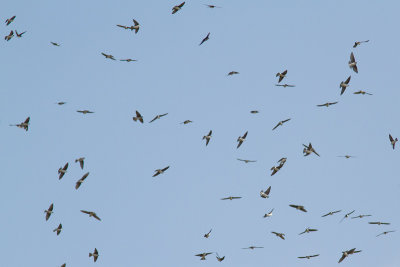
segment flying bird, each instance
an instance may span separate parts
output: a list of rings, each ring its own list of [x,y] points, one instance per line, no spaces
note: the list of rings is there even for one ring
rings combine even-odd
[[[180,123],[181,124],[185,124],[185,125],[193,122],[190,120],[186,120]]]
[[[289,206],[298,210],[305,212],[307,212],[307,210],[303,207],[305,206],[297,205],[290,204]]]
[[[14,36],[14,32],[11,30],[9,34],[10,35],[5,36],[4,40],[5,39],[7,41],[12,40],[10,39]]]
[[[297,257],[300,259],[308,259],[319,256],[321,254],[314,254],[316,255],[303,256]]]
[[[21,36],[27,32],[25,31],[19,34],[17,31],[18,30],[15,30],[16,36],[19,38],[23,37]]]
[[[206,256],[211,254],[214,252],[206,252],[208,253],[205,252],[203,253],[198,254],[194,255],[197,256],[201,257],[200,260],[206,260]]]
[[[319,231],[316,229],[307,228],[302,232],[298,234],[301,235],[305,233],[311,233],[309,232]]]
[[[280,233],[272,231],[271,233],[275,234],[276,236],[282,238],[280,239],[285,240],[285,236],[284,238],[285,234],[284,233]]]
[[[238,149],[245,140],[247,136],[248,132],[247,130],[243,136],[239,136],[237,140],[238,144],[237,147]]]
[[[216,253],[216,257],[219,262],[222,262],[225,258],[225,256],[221,257],[217,254],[219,253]]]
[[[307,146],[303,144],[303,145],[305,148],[303,150],[304,156],[307,156],[311,154],[311,153],[315,153],[318,156],[320,156],[315,150],[312,146],[312,145],[310,142],[308,146]]]
[[[116,26],[126,29],[130,29],[130,27],[123,25],[116,25]]]
[[[61,267],[66,267],[66,263],[65,263],[60,266]]]
[[[279,122],[272,130],[274,130],[278,127],[281,126],[286,122],[292,119],[290,118]]]
[[[96,213],[92,211],[80,210],[81,212],[89,215],[89,217],[93,217],[98,220],[101,221],[101,220],[97,215]]]
[[[261,190],[260,195],[262,198],[269,198],[270,190],[271,192],[271,186],[269,186],[267,190],[263,191],[264,190]]]
[[[27,117],[25,121],[19,124],[10,124],[10,126],[15,126],[19,128],[24,129],[26,131],[28,131],[29,127],[30,117]]]
[[[208,134],[208,135],[203,136],[202,140],[206,139],[206,146],[207,146],[211,138],[212,132],[212,130],[210,130]]]
[[[245,248],[241,248],[243,249],[249,249],[253,250],[257,248],[263,248],[265,247],[252,246]]]
[[[398,138],[392,139],[394,138],[390,135],[392,134],[389,134],[389,139],[392,146],[394,150],[395,149],[395,145],[398,140]]]
[[[6,22],[6,26],[10,25],[14,20],[16,17],[17,16],[12,16],[11,18],[7,19],[6,18],[5,24]]]
[[[140,27],[140,24],[134,19],[133,18],[134,26],[131,26],[131,30],[135,30],[135,34],[139,31]]]
[[[339,157],[345,157],[347,159],[351,158],[355,158],[355,156],[347,155],[343,155],[341,156],[336,156]]]
[[[154,121],[161,118],[162,117],[168,115],[168,113],[163,113],[165,114],[158,115],[152,119],[149,123],[153,122]]]
[[[53,212],[53,207],[54,207],[53,203],[52,203],[47,210],[44,211],[45,214],[46,212],[46,221],[48,220]]]
[[[105,56],[106,60],[107,59],[115,60],[114,56],[110,54],[106,54],[102,52],[101,54],[104,56]]]
[[[210,32],[209,32],[206,37],[204,37],[200,44],[199,45],[199,46],[208,40],[209,40],[209,38]]]
[[[165,172],[170,166],[168,166],[162,169],[157,169],[156,168],[155,173],[152,177],[155,177]]]
[[[276,75],[276,77],[279,77],[278,83],[280,83],[283,79],[284,78],[286,77],[287,71],[286,69],[285,71],[284,71],[281,73],[278,72]]]
[[[177,5],[172,8],[172,14],[174,14],[180,10],[182,10],[180,9],[184,6],[185,2],[183,2],[179,5]]]
[[[82,169],[84,168],[84,163],[85,157],[81,157],[77,159],[75,159],[75,163],[79,162],[81,170]]]
[[[373,94],[365,92],[365,91],[360,90],[360,91],[355,92],[352,94],[356,94],[369,95],[373,95]]]
[[[353,46],[353,48],[355,48],[361,44],[362,43],[366,43],[370,41],[368,40],[364,40],[366,41],[356,41]]]
[[[94,256],[93,257],[94,262],[96,262],[99,255],[99,254],[96,248],[95,248],[93,253],[89,253],[89,257],[90,257]]]
[[[325,107],[323,106],[328,107],[331,105],[334,105],[338,103],[339,102],[328,102],[324,104],[320,104],[316,106],[321,107]]]
[[[236,199],[240,199],[243,197],[236,197],[231,196],[223,198],[220,200],[231,200]]]
[[[268,213],[264,214],[263,218],[264,216],[264,218],[271,217],[273,213],[274,209],[275,208],[271,209]]]
[[[58,170],[59,178],[59,180],[62,179],[62,178],[65,174],[67,171],[69,163],[68,162],[64,165],[65,166],[61,168],[61,166]]]
[[[228,73],[227,76],[230,76],[239,74],[240,73],[236,71],[232,71]]]
[[[284,157],[280,159],[276,162],[281,163],[279,164],[283,166],[286,162],[288,160],[286,159],[288,158]]]
[[[78,113],[87,114],[89,114],[94,113],[94,112],[87,110],[77,110]]]
[[[221,7],[213,5],[205,4],[204,5],[206,6],[213,9],[214,8],[221,8]]]
[[[54,103],[61,106],[62,105],[66,104],[68,102],[64,102],[62,101],[60,102]]]
[[[52,45],[60,47],[59,46],[61,45],[55,42],[50,42]]]
[[[76,183],[75,188],[77,190],[88,176],[89,174],[89,172],[85,173]]]
[[[380,225],[390,225],[390,223],[382,222],[368,222],[369,224]]]
[[[350,85],[348,85],[351,79],[351,76],[349,76],[346,81],[343,82],[343,80],[340,84],[341,92],[340,96],[341,95],[345,92],[346,88]]]
[[[288,87],[295,87],[295,85],[283,84],[275,84],[275,86],[280,86],[285,88]]]
[[[336,214],[334,213],[338,213],[342,211],[340,210],[335,210],[337,211],[332,211],[325,214],[320,217],[324,217],[329,216]]]
[[[345,219],[349,217],[351,214],[355,212],[355,210],[354,210],[350,212],[344,215],[345,216],[341,219],[340,223],[341,222]]]
[[[53,230],[53,232],[56,232],[58,236],[61,232],[62,228],[62,224],[60,223],[58,227]]]
[[[138,60],[127,58],[129,59],[120,59],[120,61],[131,62],[136,61]]]
[[[142,124],[143,122],[143,117],[136,109],[136,116],[132,118],[135,122],[139,120]]]
[[[209,237],[212,230],[211,228],[208,233],[204,234],[204,237],[207,238]]]
[[[385,231],[381,233],[376,236],[377,237],[381,235],[385,235],[392,232],[395,232],[395,230],[390,230],[392,231]]]
[[[280,164],[278,167],[274,166],[270,169],[272,170],[271,176],[273,176],[275,174],[282,168],[283,164]]]
[[[353,217],[350,218],[352,219],[360,218],[372,216],[373,215],[366,215],[363,214]]]
[[[343,261],[344,259],[350,255],[355,253],[355,248],[352,249],[347,251],[342,252],[342,255],[338,262],[339,263]]]
[[[250,113],[255,114],[259,113],[259,111],[257,110],[253,110],[251,111],[250,112]]]
[[[353,69],[354,72],[358,73],[357,63],[354,56],[353,52],[351,52],[350,58],[350,62],[349,60],[348,64],[351,69]]]
[[[237,158],[237,160],[242,161],[246,163],[256,162],[256,160],[250,160]]]

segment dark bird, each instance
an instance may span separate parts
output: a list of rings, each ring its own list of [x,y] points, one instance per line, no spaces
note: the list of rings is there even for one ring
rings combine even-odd
[[[205,4],[204,5],[210,8],[221,8],[221,7],[213,5]]]
[[[130,27],[123,25],[116,25],[116,26],[126,29],[130,29]]]
[[[307,228],[302,232],[298,234],[301,235],[305,233],[311,233],[309,232],[319,231],[316,229]]]
[[[85,157],[81,157],[77,159],[75,159],[75,163],[79,162],[81,170],[82,169],[84,168],[84,163]]]
[[[180,10],[182,10],[180,9],[184,6],[185,2],[183,2],[179,5],[177,5],[172,8],[172,14],[174,14]]]
[[[283,79],[284,78],[286,77],[287,71],[286,69],[285,71],[284,71],[281,73],[278,72],[276,75],[276,77],[279,77],[278,83],[280,83]]]
[[[350,58],[350,62],[349,60],[348,64],[351,69],[353,69],[354,72],[358,73],[357,63],[354,56],[353,52],[351,52]]]
[[[390,223],[382,222],[368,222],[369,224],[380,225],[390,225]]]
[[[340,223],[341,222],[345,219],[349,217],[351,214],[355,212],[355,210],[354,210],[350,212],[344,215],[345,216],[341,219]]]
[[[279,233],[272,231],[271,233],[275,234],[276,236],[281,238],[281,239],[285,240],[285,236],[284,238],[285,234],[283,233]]]
[[[341,92],[340,96],[341,95],[345,92],[346,88],[349,86],[350,79],[351,81],[351,77],[350,75],[344,83],[343,80],[340,84]]]
[[[50,42],[52,45],[60,47],[59,46],[61,45],[55,42]]]
[[[106,60],[107,59],[115,60],[114,56],[110,54],[106,54],[102,52],[101,54],[104,56],[105,56]]]
[[[94,113],[94,112],[87,110],[77,110],[78,113],[87,114],[89,114]]]
[[[168,115],[168,113],[163,113],[165,114],[158,115],[153,118],[149,123],[150,123],[158,119],[159,119],[164,116]]]
[[[68,162],[64,165],[65,166],[61,168],[61,166],[58,170],[59,178],[59,180],[62,179],[62,178],[65,174],[67,171],[69,163]]]
[[[243,136],[239,136],[237,140],[238,144],[237,147],[238,149],[245,140],[247,136],[248,132],[247,130]]]
[[[331,105],[334,105],[338,103],[339,102],[328,102],[324,104],[320,104],[316,106],[321,107],[325,107],[323,106],[328,107]]]
[[[310,259],[310,258],[319,256],[321,254],[314,254],[316,255],[303,256],[297,257],[300,259]]]
[[[240,199],[243,197],[234,197],[231,196],[223,198],[220,200],[231,200],[236,199]]]
[[[246,163],[256,162],[256,160],[252,160],[242,159],[237,158],[237,160],[242,161]]]
[[[264,216],[264,218],[271,217],[273,213],[274,209],[275,208],[271,209],[268,213],[264,214],[263,218]]]
[[[199,46],[205,42],[205,41],[209,40],[209,38],[210,32],[209,32],[206,37],[204,37],[200,44],[199,45]]]
[[[352,219],[360,218],[372,216],[373,215],[366,215],[363,214],[353,217],[350,218]]]
[[[389,134],[389,139],[392,146],[394,150],[395,149],[395,145],[398,140],[398,138],[392,139],[394,138],[390,135],[392,134]]]
[[[251,247],[243,248],[241,249],[249,249],[253,250],[257,248],[264,248],[264,247],[250,246]]]
[[[352,94],[356,94],[369,95],[373,95],[373,94],[365,92],[365,91],[360,90],[360,91],[355,92]]]
[[[385,235],[392,232],[395,232],[395,230],[390,230],[392,231],[386,231],[381,233],[376,236],[377,237],[381,235]]]
[[[12,16],[11,18],[7,19],[6,18],[5,24],[6,22],[6,26],[7,26],[13,22],[16,17],[17,16]]]
[[[250,113],[255,114],[259,113],[259,111],[257,110],[253,110],[251,111],[250,112]]]
[[[222,262],[225,258],[225,256],[221,257],[217,254],[219,253],[216,253],[216,257],[219,262]]]
[[[81,212],[89,215],[89,217],[93,217],[98,220],[101,221],[101,220],[97,215],[96,213],[92,211],[80,210]]]
[[[288,87],[295,87],[295,85],[283,84],[275,84],[275,86],[280,86],[285,88]]]
[[[342,211],[340,210],[335,210],[337,211],[332,211],[325,214],[320,217],[324,217],[329,216],[336,214],[334,213],[338,213]]]
[[[23,33],[18,34],[17,30],[15,30],[16,35],[18,38],[22,37],[22,35],[26,33],[26,31],[22,32]]]
[[[61,232],[62,228],[62,225],[61,222],[57,228],[52,231],[55,232],[56,232],[58,236]]]
[[[181,124],[185,124],[185,125],[193,122],[190,120],[186,120],[180,123]]]
[[[89,174],[89,172],[85,173],[76,183],[75,188],[77,190],[88,176]]]
[[[204,237],[207,238],[209,237],[212,230],[211,228],[208,233],[204,234]]]
[[[204,252],[204,253],[194,255],[197,256],[201,257],[200,260],[206,260],[206,256],[212,254],[212,252],[206,252],[208,253]]]
[[[94,262],[96,262],[99,255],[99,254],[96,248],[95,248],[93,253],[89,253],[89,257],[90,257],[94,256],[93,257]]]
[[[347,155],[343,155],[341,156],[336,156],[339,157],[345,157],[347,159],[351,158],[355,158],[355,156]]]
[[[136,117],[131,118],[136,122],[138,119],[142,124],[143,122],[143,117],[136,109]]]
[[[227,76],[230,76],[235,75],[240,73],[236,71],[232,71],[228,73]]]
[[[272,170],[271,176],[273,176],[275,174],[282,168],[283,164],[280,164],[278,167],[274,166],[270,169]]]
[[[289,206],[298,210],[305,212],[307,212],[307,210],[303,207],[305,206],[297,205],[290,204]]]
[[[212,134],[212,130],[210,130],[208,134],[208,135],[203,136],[202,140],[206,139],[206,146],[207,146],[211,138]]]
[[[157,169],[156,168],[155,173],[152,177],[155,177],[165,172],[170,166],[168,166],[162,169]]]
[[[140,27],[140,24],[134,19],[133,18],[134,26],[131,26],[131,30],[135,30],[135,34],[139,31]]]
[[[312,146],[312,145],[310,142],[308,146],[307,146],[303,144],[303,145],[305,148],[304,147],[303,152],[304,156],[307,156],[311,154],[311,153],[315,153],[318,156],[320,156],[315,150]]]
[[[19,124],[13,124],[15,125],[10,124],[10,126],[15,126],[19,128],[24,129],[26,131],[28,131],[29,127],[30,117],[27,117],[25,121]]]
[[[47,210],[44,211],[45,214],[46,212],[46,221],[48,220],[53,212],[53,207],[54,207],[53,203],[52,203]]]
[[[9,35],[5,36],[4,40],[5,39],[7,41],[12,40],[10,39],[14,36],[14,32],[12,31],[10,31]]]
[[[129,62],[137,61],[138,60],[127,58],[129,59],[120,59],[120,61],[124,61]]]
[[[355,253],[355,248],[352,249],[347,251],[342,252],[342,255],[338,262],[339,263],[343,261],[344,259],[350,255]]]
[[[66,267],[66,263],[65,263],[60,266],[61,267]]]
[[[60,102],[54,103],[61,106],[62,105],[66,104],[68,102],[61,102],[63,101]]]
[[[260,196],[263,198],[269,198],[269,195],[271,190],[271,186],[270,186],[266,189],[268,190],[263,191],[262,189],[260,192]]]
[[[279,122],[272,130],[274,130],[278,127],[281,126],[286,122],[292,119],[290,118]]]
[[[364,40],[366,41],[356,41],[353,46],[353,48],[355,48],[361,44],[361,43],[365,43],[370,41],[368,40]]]

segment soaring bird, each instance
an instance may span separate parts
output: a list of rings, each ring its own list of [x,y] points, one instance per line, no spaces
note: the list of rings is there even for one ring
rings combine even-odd
[[[392,231],[385,231],[381,233],[376,236],[377,237],[381,235],[385,235],[392,232],[395,232],[395,230],[390,230]]]
[[[325,107],[323,106],[328,107],[331,105],[334,105],[338,103],[339,102],[328,102],[324,104],[320,104],[316,106],[321,107]]]
[[[392,146],[394,150],[395,149],[395,145],[398,140],[398,138],[392,139],[394,138],[390,135],[392,134],[389,134],[389,139]]]
[[[206,146],[207,146],[211,138],[212,134],[212,130],[210,130],[208,134],[208,135],[203,136],[202,140],[206,139]]]
[[[81,157],[77,159],[75,159],[75,163],[79,162],[81,170],[82,169],[84,168],[84,163],[85,157]]]
[[[231,200],[236,199],[240,199],[243,197],[236,197],[231,196],[223,198],[220,200]]]
[[[164,116],[168,115],[168,113],[163,113],[165,114],[161,114],[154,117],[149,123],[150,123],[158,119],[159,119]]]
[[[221,8],[221,7],[213,5],[205,4],[204,5],[206,6],[213,9],[214,8]]]
[[[199,45],[199,46],[208,40],[209,40],[210,32],[209,32],[206,37],[204,37]]]
[[[106,60],[107,59],[115,60],[114,56],[110,54],[106,54],[102,52],[101,54],[104,56],[105,56]]]
[[[116,26],[126,29],[130,29],[130,27],[123,25],[118,25],[120,24],[116,25]]]
[[[136,116],[132,118],[135,122],[139,120],[142,124],[144,122],[143,117],[136,109]]]
[[[314,254],[316,255],[303,256],[297,257],[300,259],[310,259],[310,258],[319,256],[321,254]]]
[[[242,161],[246,163],[256,162],[256,160],[250,160],[237,158],[237,160]]]
[[[95,113],[93,111],[85,110],[77,110],[78,113],[87,114]]]
[[[356,94],[369,95],[373,95],[373,94],[365,92],[365,91],[360,90],[360,91],[355,92],[352,94]]]
[[[284,78],[286,77],[287,71],[286,69],[285,71],[284,71],[281,73],[278,72],[276,75],[276,77],[279,77],[278,83],[280,83],[283,79]]]
[[[207,238],[209,237],[212,230],[211,228],[208,233],[204,234],[204,237]]]
[[[340,84],[341,92],[340,96],[341,95],[345,92],[346,89],[349,85],[350,79],[351,81],[351,76],[349,76],[346,81],[343,82],[343,80]]]
[[[13,22],[16,17],[17,16],[12,16],[11,18],[7,19],[6,18],[5,24],[6,22],[6,26],[7,26]]]
[[[260,195],[262,198],[269,198],[269,195],[271,190],[271,186],[269,186],[266,191],[261,190]]]
[[[131,62],[136,61],[138,60],[127,58],[129,59],[120,59],[120,61]]]
[[[53,212],[54,205],[52,204],[54,203],[52,203],[47,210],[44,211],[45,214],[46,212],[46,221],[48,220]]]
[[[350,58],[350,62],[349,60],[348,64],[351,69],[353,69],[354,72],[358,73],[357,63],[354,56],[353,52],[351,52]]]
[[[162,169],[157,169],[155,170],[155,174],[152,176],[155,177],[165,172],[170,166],[168,166]]]
[[[52,45],[60,47],[59,46],[61,45],[55,42],[50,42]]]
[[[230,76],[239,74],[240,73],[236,71],[232,71],[228,73],[227,76]]]
[[[252,246],[245,248],[241,248],[243,249],[249,249],[253,250],[257,248],[263,248],[265,247]]]
[[[89,257],[92,257],[93,255],[94,262],[96,262],[99,255],[99,254],[96,248],[95,248],[93,253],[89,253]]]
[[[278,122],[278,124],[271,130],[275,130],[277,127],[281,126],[286,122],[292,119],[291,118]]]
[[[355,212],[355,210],[354,210],[350,212],[344,215],[345,216],[341,219],[340,223],[341,222],[345,219],[349,217],[351,214]]]
[[[285,236],[284,238],[285,234],[284,233],[280,233],[272,231],[271,233],[275,234],[276,236],[281,238],[281,239],[285,240]]]
[[[245,140],[247,136],[248,132],[247,130],[243,136],[239,136],[237,140],[238,144],[237,147],[238,149]]]
[[[89,174],[89,172],[85,173],[76,183],[75,188],[77,190],[88,176]]]
[[[268,213],[264,214],[263,218],[264,216],[264,218],[271,217],[273,213],[274,209],[275,208],[271,209]]]
[[[174,14],[180,10],[182,10],[180,9],[184,6],[185,2],[180,3],[182,4],[177,5],[172,8],[172,14]]]
[[[61,166],[58,170],[59,178],[59,180],[62,179],[62,178],[65,174],[67,171],[69,163],[68,162],[64,165],[65,166],[61,168]]]
[[[295,87],[295,85],[283,84],[275,84],[275,86],[280,86],[285,88],[288,87]]]
[[[194,255],[197,256],[201,257],[200,260],[206,260],[206,256],[211,254],[214,252],[206,252],[198,254]]]
[[[373,215],[366,215],[362,214],[354,217],[351,217],[351,219],[361,218],[365,217],[369,217]]]
[[[356,41],[353,46],[353,48],[355,48],[361,44],[361,43],[365,43],[370,41],[368,40],[364,40],[366,41]]]
[[[134,26],[131,26],[131,30],[135,30],[135,34],[139,31],[140,27],[140,24],[134,19],[133,18]]]
[[[16,29],[15,31],[16,35],[18,38],[23,37],[21,36],[27,32],[25,31],[21,33],[18,33]]]
[[[253,110],[251,111],[250,112],[250,113],[255,114],[259,113],[259,111],[257,110]]]
[[[14,32],[11,30],[9,34],[10,35],[5,36],[4,40],[5,39],[7,41],[12,40],[10,39],[14,36]]]
[[[15,126],[17,127],[25,130],[28,131],[29,127],[30,117],[27,117],[25,121],[19,124],[10,124],[10,126]]]
[[[320,156],[315,150],[312,146],[312,145],[310,142],[308,146],[307,146],[303,144],[303,145],[305,148],[304,147],[303,152],[304,156],[307,156],[311,154],[311,153],[315,153],[318,156]]]
[[[319,231],[316,229],[307,228],[302,232],[298,234],[301,235],[305,233],[311,233],[309,232]]]
[[[342,255],[338,262],[339,263],[343,261],[344,259],[350,255],[355,253],[355,248],[353,248],[353,249],[342,252]]]
[[[68,102],[59,101],[61,102],[54,103],[61,106],[62,105],[66,104]]]
[[[355,156],[347,155],[342,155],[340,156],[336,156],[339,157],[345,157],[347,159],[351,158],[355,158]]]
[[[80,210],[81,212],[89,215],[89,217],[93,217],[98,220],[101,221],[101,220],[97,215],[96,213],[92,211]]]
[[[61,232],[62,228],[62,224],[60,223],[58,227],[53,230],[53,232],[56,232],[58,236]]]
[[[283,166],[286,162],[288,160],[286,159],[288,158],[284,157],[280,159],[276,162],[281,163],[279,164]]]
[[[216,253],[216,257],[219,262],[222,262],[225,258],[225,256],[221,257],[217,254],[219,253]]]
[[[368,222],[369,224],[382,225],[390,225],[390,223],[382,222]]]
[[[283,164],[280,164],[278,167],[274,166],[270,169],[272,170],[271,176],[273,176],[275,174],[282,168]]]
[[[320,217],[324,217],[332,215],[335,215],[333,214],[338,213],[342,211],[340,210],[335,210],[337,211],[332,211],[325,214]]]
[[[303,207],[305,206],[299,205],[290,204],[289,206],[298,210],[305,212],[307,212],[307,210]]]
[[[190,120],[186,120],[180,123],[181,124],[185,124],[185,125],[193,122]]]

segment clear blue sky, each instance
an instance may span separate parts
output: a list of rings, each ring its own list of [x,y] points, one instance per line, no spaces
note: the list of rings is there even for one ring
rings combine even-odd
[[[22,37],[0,42],[2,83],[0,91],[1,166],[0,170],[1,222],[0,267],[49,266],[87,266],[95,264],[87,256],[96,246],[100,255],[96,266],[287,266],[336,266],[342,251],[355,247],[363,251],[340,263],[345,266],[400,266],[399,232],[376,238],[377,234],[387,230],[400,230],[399,146],[394,152],[388,140],[388,133],[400,138],[399,113],[398,63],[400,59],[398,49],[399,1],[237,1],[187,1],[183,9],[172,16],[170,9],[181,1],[24,1],[4,2],[0,13],[3,21],[16,14],[16,19],[9,26],[1,25],[3,37],[11,30],[27,31]],[[287,69],[288,73],[282,83],[295,84],[294,88],[277,88],[275,74]],[[220,264],[212,254],[203,262],[193,254],[215,251],[227,258]],[[271,178],[269,169],[282,157],[289,158],[282,170]],[[354,215],[370,214],[374,217],[339,222],[343,215],[354,209]],[[320,156],[302,156],[303,145],[311,141]],[[133,17],[142,25],[138,33],[116,27],[117,23],[131,26]],[[359,74],[354,73],[347,65],[352,50],[358,63]],[[31,116],[29,132],[8,125],[23,122],[27,116]],[[121,58],[138,59],[130,63],[105,59],[102,52]],[[81,213],[81,209],[95,211],[102,219],[101,223]],[[351,74],[350,86],[341,97],[339,85]],[[57,170],[68,161],[70,166],[62,180],[58,180]],[[54,213],[46,223],[43,211],[54,202]],[[91,173],[79,189],[75,190],[75,183],[86,171]],[[261,199],[258,192],[272,185],[270,199]],[[290,208],[289,204],[303,204],[309,212],[303,213]],[[132,122],[136,109],[144,116],[145,123]],[[238,150],[236,138],[247,131],[247,139]],[[172,166],[163,174],[153,178],[154,169]],[[84,171],[73,161],[79,157],[86,157]],[[202,137],[212,129],[213,135],[207,148]],[[243,196],[241,200],[223,201],[219,199],[230,195]],[[307,227],[318,228],[318,232],[298,236]],[[368,225],[368,221],[391,222],[390,226]],[[324,218],[320,216],[332,210],[343,210],[339,214]],[[271,131],[278,121],[291,118],[284,126]],[[320,253],[316,259],[301,260],[296,257]],[[274,236],[270,231],[285,232],[286,241]],[[167,116],[148,124],[155,115],[169,112]],[[315,106],[330,101],[339,103],[328,108]],[[59,237],[51,231],[63,223],[63,229]],[[81,109],[93,110],[94,114],[85,115],[75,112]],[[275,209],[272,218],[261,218],[271,208]],[[254,159],[258,162],[246,164],[235,158]],[[252,245],[266,247],[259,250],[241,250]],[[370,92],[373,96],[352,94],[359,90]],[[353,49],[354,41],[371,40]],[[209,33],[211,38],[199,47],[200,41]],[[214,4],[223,8],[210,9],[202,4]],[[357,156],[350,159],[336,157],[345,154]],[[194,122],[187,125],[179,124],[188,118]],[[211,229],[212,233],[207,240],[202,236]],[[53,103],[59,101],[68,102],[61,107]],[[233,69],[241,74],[227,76]],[[260,114],[250,114],[250,110],[259,110]],[[59,48],[49,42],[58,42]]]

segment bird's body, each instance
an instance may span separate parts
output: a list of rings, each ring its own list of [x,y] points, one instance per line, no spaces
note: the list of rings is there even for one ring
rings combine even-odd
[[[355,210],[354,210],[350,212],[344,215],[345,216],[341,219],[340,223],[341,222],[345,219],[349,217],[351,214],[355,212]]]
[[[393,148],[394,149],[395,149],[395,145],[398,140],[398,138],[396,138],[394,139],[391,135],[390,133],[389,135],[389,139],[391,144]]]
[[[270,170],[272,170],[271,176],[272,176],[278,172],[281,168],[283,165],[284,164],[280,164],[280,165],[276,167],[277,166],[273,166]]]
[[[75,188],[77,190],[88,176],[89,174],[89,172],[85,173],[76,183]]]
[[[25,32],[27,31],[21,32],[23,33],[18,33],[16,29],[15,31],[16,35],[18,38],[21,38],[23,34],[27,33]]]
[[[14,16],[10,17],[12,18],[6,19],[5,24],[6,22],[6,26],[10,25],[14,20],[16,18],[15,14]]]
[[[256,162],[256,160],[250,160],[237,158],[237,160],[242,161],[246,163]]]
[[[317,154],[315,155],[320,156],[315,150],[310,142],[308,146],[307,146],[303,144],[304,147],[303,152],[304,156],[307,156],[311,154],[312,153]]]
[[[10,39],[14,36],[14,32],[11,30],[9,34],[5,36],[4,40],[5,39],[7,41],[12,40]]]
[[[319,254],[314,254],[316,255],[303,256],[297,257],[300,259],[308,259],[319,256]]]
[[[87,114],[95,113],[93,111],[85,110],[77,110],[78,113]]]
[[[143,117],[136,109],[136,116],[132,118],[134,122],[135,121],[136,123],[136,121],[140,121],[142,124],[144,122]]]
[[[240,73],[236,71],[232,71],[228,73],[227,76],[230,76],[239,74]]]
[[[52,231],[55,232],[56,232],[58,236],[61,232],[62,228],[62,225],[61,222],[57,228]]]
[[[62,179],[62,178],[65,174],[67,171],[69,163],[68,162],[64,165],[65,166],[61,168],[61,166],[58,170],[59,178],[59,180]]]
[[[275,130],[277,127],[281,126],[286,122],[292,119],[291,118],[278,122],[278,124],[271,130]]]
[[[182,4],[177,5],[172,8],[172,14],[174,14],[180,10],[182,10],[180,9],[184,6],[185,2],[180,3]]]
[[[231,200],[236,199],[240,199],[243,197],[238,197],[231,196],[223,198],[220,200]]]
[[[197,254],[194,256],[199,256],[200,258],[200,260],[206,260],[206,256],[212,254],[212,252],[206,252],[208,253],[205,252],[203,253]]]
[[[353,48],[355,48],[361,44],[362,43],[366,43],[370,41],[368,40],[364,40],[366,41],[356,41],[353,46]]]
[[[376,236],[377,237],[381,235],[385,235],[392,232],[395,232],[395,230],[390,230],[392,231],[385,231],[381,233]]]
[[[155,177],[165,172],[170,166],[168,166],[162,169],[157,169],[155,170],[155,174],[152,176]]]
[[[380,222],[368,222],[369,224],[380,225],[390,225],[390,223],[382,222],[378,221]]]
[[[264,190],[261,190],[260,195],[262,198],[269,198],[270,190],[271,192],[271,186],[269,186],[267,190],[263,191]]]
[[[271,217],[273,214],[274,209],[275,208],[271,209],[268,213],[264,214],[263,218],[264,216],[264,218]]]
[[[97,215],[96,213],[92,211],[80,210],[81,212],[89,215],[89,217],[93,217],[98,220],[101,221],[101,220]]]
[[[369,217],[373,215],[366,215],[362,214],[354,217],[351,217],[351,219],[353,219],[360,218],[360,219],[365,217]]]
[[[212,134],[212,130],[210,130],[208,134],[204,136],[203,137],[202,139],[204,140],[205,138],[206,142],[206,146],[207,146],[211,138]]]
[[[329,107],[330,105],[334,105],[338,103],[339,102],[328,102],[324,104],[322,104],[316,105],[319,107]]]
[[[325,214],[320,217],[324,217],[329,216],[336,214],[334,213],[338,213],[342,211],[340,210],[335,210],[337,211],[332,211]]]
[[[349,85],[350,79],[351,81],[351,76],[349,76],[346,81],[343,82],[343,80],[340,84],[341,91],[340,95],[342,95],[345,91]]]
[[[89,257],[93,257],[94,262],[96,262],[98,258],[99,254],[96,248],[95,248],[93,253],[89,253]]]
[[[243,136],[239,136],[237,140],[238,143],[237,148],[239,148],[243,142],[244,142],[247,136],[248,133],[247,130]]]
[[[46,213],[46,220],[47,222],[53,212],[54,204],[52,203],[47,210],[43,211]]]
[[[298,234],[301,235],[305,233],[311,233],[309,232],[319,231],[316,229],[307,228],[302,232]]]
[[[249,249],[253,250],[257,248],[263,248],[265,247],[252,246],[245,248],[241,248],[243,249]]]
[[[158,119],[159,119],[164,116],[168,115],[168,113],[163,113],[165,114],[161,114],[154,117],[149,123],[150,123]]]
[[[282,238],[280,239],[285,240],[285,236],[284,238],[285,234],[284,233],[280,233],[272,231],[271,233],[275,234],[276,236]]]
[[[373,95],[373,94],[365,92],[366,91],[359,90],[359,91],[352,93],[355,94],[369,95]]]
[[[211,228],[208,233],[204,234],[204,236],[205,238],[209,238],[210,234],[212,230]]]
[[[338,263],[342,262],[345,258],[352,254],[356,253],[355,250],[355,248],[352,249],[347,251],[342,252],[342,256],[339,260]]]
[[[290,204],[289,206],[298,210],[305,212],[307,212],[307,210],[303,207],[305,206],[299,205]]]
[[[59,47],[61,45],[55,42],[49,42],[54,46],[58,46]]]
[[[130,26],[132,27],[129,29],[134,30],[135,30],[135,34],[139,31],[140,27],[140,24],[134,19],[133,18],[134,26]]]
[[[349,60],[348,64],[351,69],[353,69],[354,72],[358,73],[357,63],[354,56],[353,52],[351,52],[350,58],[350,62]]]
[[[205,4],[203,4],[209,8],[213,9],[214,8],[221,8],[221,7],[213,5]]]
[[[75,163],[79,162],[81,170],[82,169],[84,168],[84,163],[85,157],[81,157],[77,159],[75,159]]]
[[[286,70],[281,73],[278,72],[276,75],[276,77],[279,77],[278,82],[279,84],[283,79],[284,77],[285,79],[287,72],[287,70]]]
[[[205,42],[209,40],[210,32],[205,36],[207,37],[204,37],[199,45],[199,46],[203,44]]]
[[[105,56],[106,60],[107,59],[115,60],[114,56],[110,54],[106,54],[102,52],[101,54],[104,56]]]
[[[185,125],[193,122],[190,120],[186,120],[182,122],[181,123],[181,124],[185,124]]]
[[[275,86],[278,86],[286,88],[287,87],[295,87],[295,85],[285,84],[275,84]]]
[[[129,59],[120,59],[120,61],[131,62],[136,61],[138,60],[127,58]]]
[[[19,128],[24,129],[26,131],[28,131],[29,127],[30,117],[27,117],[25,121],[21,123],[12,125],[10,123],[10,126],[15,126]]]

